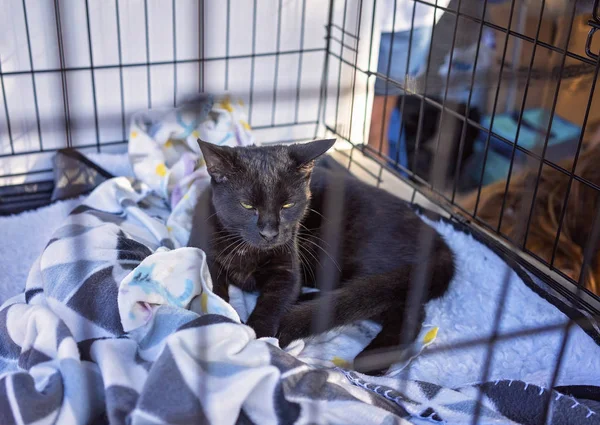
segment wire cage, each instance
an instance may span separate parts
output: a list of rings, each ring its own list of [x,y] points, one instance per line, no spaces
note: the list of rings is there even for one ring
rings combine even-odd
[[[126,150],[130,115],[138,109],[175,107],[195,92],[227,91],[246,100],[251,128],[261,143],[290,143],[331,135],[339,139],[334,156],[359,177],[437,211],[471,230],[590,316],[600,315],[600,298],[585,287],[586,272],[596,266],[600,220],[598,207],[586,216],[592,218],[574,271],[562,269],[556,262],[565,228],[571,194],[584,186],[592,198],[600,186],[578,172],[578,163],[600,120],[600,104],[595,92],[600,64],[596,32],[600,26],[598,1],[470,0],[328,0],[280,0],[226,1],[92,0],[47,2],[6,0],[2,2],[0,57],[0,206],[4,215],[48,204],[52,187],[52,157],[59,148],[73,147],[85,152],[118,152]],[[542,254],[527,243],[536,222],[536,199],[543,175],[553,170],[566,182],[551,228],[554,234],[550,248]],[[380,14],[394,16],[398,7],[406,7],[411,17],[405,32],[405,70],[393,73],[394,31],[388,44],[383,43]],[[488,182],[500,186],[498,210],[492,219],[480,216]],[[507,194],[524,171],[530,172],[522,183],[530,196],[513,205]],[[488,346],[483,376],[490,364],[502,310],[498,311],[495,333],[476,343]],[[558,376],[571,322],[565,326],[553,380]],[[411,59],[426,44],[419,69],[411,74]],[[566,144],[554,143],[562,134],[559,125],[574,131]],[[401,119],[396,128],[382,119],[393,110]],[[503,221],[508,213],[519,228],[507,230]],[[431,23],[414,25],[424,9]],[[384,101],[378,116],[375,112],[377,97],[393,99]],[[377,79],[385,93],[375,93]],[[520,140],[532,132],[530,145]],[[491,165],[500,155],[503,166]],[[505,126],[510,119],[513,123],[507,134]],[[381,54],[388,56],[383,69]]]

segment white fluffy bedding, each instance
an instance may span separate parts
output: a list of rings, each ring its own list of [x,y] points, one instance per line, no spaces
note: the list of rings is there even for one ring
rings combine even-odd
[[[415,360],[410,369],[411,378],[453,387],[482,381],[481,371],[487,352],[487,344],[443,352],[434,352],[435,347],[450,345],[479,338],[489,338],[492,333],[494,321],[507,271],[507,265],[497,254],[468,234],[455,230],[451,224],[439,222],[432,224],[443,236],[455,254],[457,262],[457,272],[448,292],[443,298],[430,302],[426,309],[426,322],[439,327],[438,335],[430,353],[427,349]],[[546,332],[499,341],[494,345],[491,367],[486,381],[502,379],[520,380],[545,387],[550,384],[562,338],[562,328]],[[510,275],[508,291],[504,303],[499,335],[562,324],[567,321],[567,316],[528,287],[514,271],[509,271]],[[558,385],[597,385],[600,381],[600,348],[593,339],[579,327],[573,325],[558,380]]]
[[[440,328],[435,343],[416,358],[409,369],[411,378],[453,387],[481,381],[481,369],[486,353],[486,345],[436,353],[436,347],[490,335],[502,285],[506,275],[507,265],[494,252],[468,234],[457,231],[452,225],[442,222],[431,223],[445,238],[457,256],[457,274],[446,296],[428,304],[426,323]],[[0,282],[0,303],[23,290],[28,270],[45,245],[53,231],[80,200],[75,199],[56,203],[50,206],[16,216],[0,218],[0,235],[6,244],[2,250]],[[559,330],[496,343],[488,380],[505,379],[521,380],[542,386],[547,386],[553,372],[561,337]],[[510,287],[505,302],[500,334],[512,331],[563,323],[567,317],[528,287],[515,272],[511,271]],[[558,384],[597,385],[600,380],[600,348],[580,327],[573,327],[559,378]],[[90,155],[91,159],[114,174],[131,175],[126,155]]]

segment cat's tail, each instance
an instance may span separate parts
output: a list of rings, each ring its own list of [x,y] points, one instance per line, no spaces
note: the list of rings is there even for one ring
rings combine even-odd
[[[437,298],[444,294],[454,274],[454,259],[450,250],[440,238],[433,245],[441,245],[434,250],[428,269],[417,265],[406,265],[392,272],[355,279],[346,283],[342,287],[315,299],[296,304],[284,316],[280,324],[279,334],[280,346],[284,347],[292,341],[310,336],[316,332],[321,332],[358,321],[372,319],[380,322],[383,317],[398,316],[392,320],[402,320],[412,284],[428,281],[427,290],[421,299],[425,302],[431,299]]]

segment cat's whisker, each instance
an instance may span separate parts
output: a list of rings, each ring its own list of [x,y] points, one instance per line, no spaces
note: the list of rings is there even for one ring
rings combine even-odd
[[[222,273],[224,269],[224,266],[222,262],[218,262],[219,266],[219,270],[216,278],[218,280]]]
[[[233,245],[242,238],[240,236],[236,236],[234,241],[229,243],[229,245],[228,245],[224,248],[217,254],[217,258],[226,251]]]
[[[215,231],[214,230],[213,235],[229,235],[233,233],[229,230],[221,230],[219,231]]]
[[[305,250],[305,252],[309,253],[319,265],[321,265],[316,252],[310,245],[306,245],[302,242],[306,242],[302,239],[304,238],[299,238],[298,241],[298,248],[301,249]]]
[[[224,253],[231,247],[237,243],[241,240],[244,240],[240,237],[238,237],[231,243],[217,254],[216,257],[217,261],[218,261],[223,257],[221,257],[223,253]],[[228,254],[224,257],[227,258]]]
[[[320,216],[322,219],[328,222],[330,221],[324,216],[324,215],[312,208],[308,208],[308,210],[313,212]]]
[[[309,274],[312,275],[313,282],[317,280],[316,279],[314,275],[314,273],[306,256],[302,251],[303,249],[306,250],[300,243],[300,242],[297,238],[294,242],[294,245],[298,254],[300,258],[304,274],[305,274],[305,280],[306,278],[306,274],[304,270],[308,269]]]
[[[318,244],[306,238],[299,235],[298,236],[299,239],[304,241],[313,245],[325,253],[334,264],[338,270],[339,271],[341,272],[341,268],[335,260],[330,254],[330,253]]]
[[[242,229],[240,228],[227,228],[229,229],[224,229],[216,231],[212,231],[213,235],[225,234],[228,235],[238,234]]]
[[[240,236],[236,233],[233,233],[228,231],[224,231],[222,232],[217,232],[213,233],[213,236],[217,235],[219,237],[236,236]]]
[[[221,273],[223,273],[224,268],[222,264],[220,264],[219,267],[219,272],[217,274],[217,279],[218,281],[220,276],[221,278]]]
[[[309,228],[300,222],[298,224],[308,232],[312,235],[313,235],[312,232],[316,230],[318,230],[318,228],[312,229]]]
[[[236,246],[232,249],[229,261],[227,265],[226,264],[226,269],[229,269],[230,267],[237,255],[238,249],[246,243],[246,241],[242,239]],[[241,256],[238,256],[238,258],[241,258]]]
[[[309,228],[301,222],[298,222],[298,225],[303,227],[305,229],[309,231],[318,230],[318,228],[311,229]]]
[[[316,285],[317,281],[316,270],[312,270],[314,269],[311,267],[310,268],[310,264],[307,265],[310,275],[311,275],[312,283],[311,281],[312,285]],[[320,261],[319,264],[320,266]]]
[[[212,217],[216,216],[218,212],[216,212],[212,214],[205,219],[205,222],[212,218]]]
[[[234,250],[235,256],[237,256],[238,262],[238,264],[242,265],[241,264],[244,257],[245,250],[247,245],[247,243],[244,239],[241,244],[242,245],[238,245]]]
[[[216,243],[224,243],[240,237],[239,235],[230,235],[228,236],[224,236],[212,239]]]
[[[313,284],[315,283],[316,279],[307,259],[300,249],[298,249],[299,260],[300,260],[303,273],[304,277],[304,282],[307,283],[306,269],[307,270],[308,268],[309,275],[313,275],[312,276],[308,276],[313,280]]]
[[[223,270],[227,270],[228,268],[227,264],[229,259],[233,255],[233,251],[230,251],[224,256],[223,261],[218,261],[221,265],[217,278],[219,278]],[[232,243],[226,248],[222,251],[221,252],[221,253],[226,250],[230,247],[236,244],[239,244],[240,240],[237,240]],[[220,255],[216,258],[221,259]]]
[[[239,263],[241,265],[243,259],[246,252],[252,246],[246,241],[244,241],[244,243],[240,249]]]
[[[330,248],[331,246],[327,241],[312,233],[311,232],[310,236],[318,241],[322,242],[324,244],[328,245]],[[307,237],[306,235],[305,237]]]
[[[307,254],[310,254],[313,259],[322,267],[322,264],[318,258],[315,251],[314,251],[308,247],[304,246],[301,244],[299,244],[299,249],[304,249]]]

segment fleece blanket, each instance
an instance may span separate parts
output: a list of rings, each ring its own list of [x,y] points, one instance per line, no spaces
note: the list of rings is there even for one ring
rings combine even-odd
[[[379,328],[366,321],[282,348],[274,338],[256,339],[253,330],[243,324],[255,301],[255,295],[231,291],[232,306],[214,295],[203,251],[185,247],[194,197],[209,181],[193,132],[212,142],[245,145],[253,142],[240,102],[206,96],[192,108],[138,115],[132,122],[130,149],[136,179],[120,177],[104,182],[60,225],[30,271],[25,292],[0,307],[0,424],[164,423],[332,423],[347,424],[468,423],[477,411],[480,423],[536,423],[547,414],[550,423],[599,424],[594,383],[600,382],[600,355],[593,330],[572,327],[556,389],[547,389],[560,339],[559,331],[498,340],[486,382],[479,383],[486,346],[460,346],[463,341],[489,335],[503,277],[508,273],[510,285],[499,336],[544,325],[565,323],[567,318],[544,293],[537,294],[526,275],[452,223],[424,218],[446,238],[457,257],[458,272],[446,297],[428,304],[424,330],[409,354],[384,377],[365,376],[351,371],[352,358],[375,336]]]
[[[81,197],[55,202],[45,207],[15,215],[0,217],[0,238],[5,241],[0,259],[0,305],[9,298],[23,291],[29,271],[55,230],[60,227],[68,215],[85,198]],[[115,176],[132,176],[131,167],[126,154],[94,153],[86,153],[86,155],[93,162]]]

